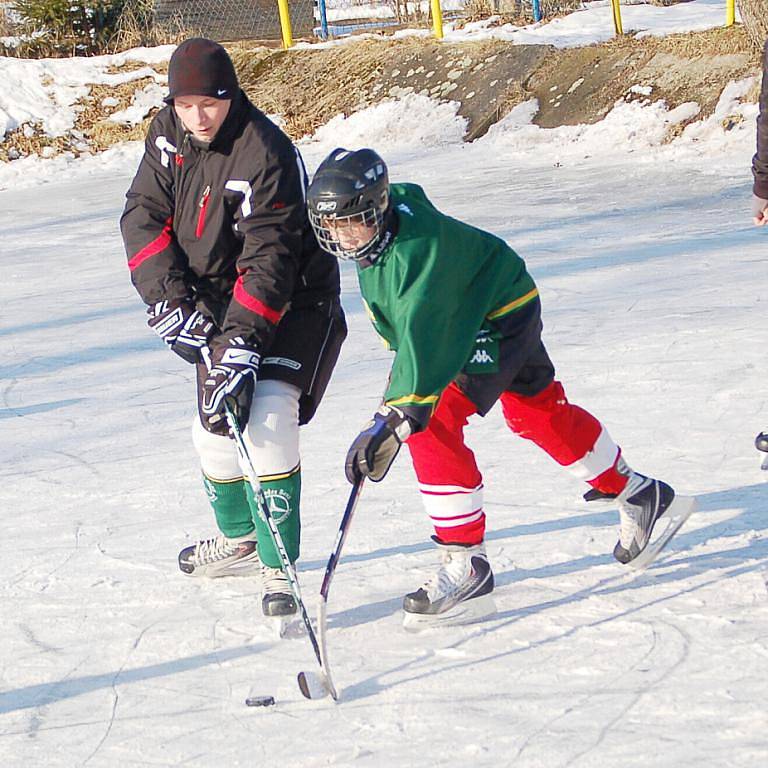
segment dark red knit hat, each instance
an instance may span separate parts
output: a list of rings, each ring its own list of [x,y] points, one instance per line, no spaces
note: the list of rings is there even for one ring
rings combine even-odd
[[[173,53],[169,63],[168,78],[169,94],[165,99],[165,103],[173,103],[174,98],[182,96],[207,96],[220,99],[233,99],[238,92],[239,85],[233,64],[227,52],[220,44],[206,38],[192,38],[181,43]]]

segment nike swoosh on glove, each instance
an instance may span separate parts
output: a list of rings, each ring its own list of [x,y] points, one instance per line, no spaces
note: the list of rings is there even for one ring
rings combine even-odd
[[[212,354],[212,365],[203,386],[201,409],[211,424],[215,424],[225,418],[224,405],[225,401],[230,404],[241,430],[247,424],[254,387],[260,362],[260,354],[252,347],[246,344],[241,337],[236,337],[226,346],[217,347]]]
[[[362,475],[375,482],[379,482],[385,477],[398,453],[402,444],[413,432],[413,425],[407,416],[399,409],[383,404],[374,415],[372,420],[359,434],[350,447],[345,461],[345,474],[350,483],[355,483]]]
[[[215,331],[214,323],[199,311],[195,310],[191,303],[187,301],[177,302],[159,301],[147,308],[148,324],[174,352],[187,362],[194,364],[200,360],[202,351]]]

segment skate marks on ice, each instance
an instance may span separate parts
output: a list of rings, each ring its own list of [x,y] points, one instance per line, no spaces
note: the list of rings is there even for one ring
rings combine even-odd
[[[659,607],[678,601],[694,600],[697,592],[716,589],[729,580],[747,585],[758,602],[766,602],[765,578],[768,571],[768,541],[755,532],[755,528],[766,528],[759,515],[764,497],[764,486],[754,485],[700,495],[700,510],[647,571],[634,571],[615,563],[610,556],[590,556],[536,568],[516,568],[496,573],[497,587],[494,594],[501,612],[481,624],[425,631],[419,634],[419,643],[441,645],[450,636],[454,663],[446,663],[452,654],[431,649],[389,669],[356,681],[342,680],[344,701],[364,699],[390,688],[407,687],[414,681],[433,678],[450,679],[460,668],[488,664],[523,653],[568,641],[574,634],[631,620],[648,621],[645,614],[652,614],[651,623],[655,622]],[[462,661],[463,649],[495,635],[510,636],[506,630],[527,620],[547,617],[556,622],[596,600],[608,601],[603,617],[527,643],[484,658],[472,654]],[[587,586],[568,591],[567,585],[591,572],[601,576],[608,568],[612,573]],[[557,597],[519,604],[527,595],[556,590]],[[627,608],[621,608],[632,593],[648,597]],[[347,620],[336,625],[342,630],[361,622]],[[519,644],[519,633],[513,631],[511,645]],[[344,644],[344,631],[333,643]],[[736,514],[729,513],[734,507],[742,509]]]
[[[0,691],[0,715],[32,708],[40,708],[68,699],[85,695],[101,689],[106,689],[179,674],[258,654],[267,648],[267,644],[254,644],[237,648],[223,649],[210,652],[129,669],[121,668],[100,674],[73,676],[79,666],[75,668],[62,679],[9,690]]]
[[[631,568],[641,572],[652,564],[677,532],[697,509],[697,502],[695,497],[676,495],[668,509],[657,519],[646,547],[632,560],[627,565]]]

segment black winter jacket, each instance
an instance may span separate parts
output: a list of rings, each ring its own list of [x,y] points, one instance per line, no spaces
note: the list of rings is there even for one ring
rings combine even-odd
[[[757,151],[753,158],[752,167],[754,179],[753,191],[756,196],[768,200],[768,41],[766,41],[763,57],[763,74],[759,106],[760,112],[757,121]]]
[[[339,272],[335,257],[319,249],[308,221],[305,206],[306,173],[300,155],[288,137],[248,100],[242,90],[232,103],[226,119],[210,146],[187,133],[171,106],[161,110],[150,125],[143,159],[129,190],[121,224],[133,284],[147,305],[163,300],[188,300],[215,321],[221,333],[215,344],[240,335],[259,350],[266,349],[280,319],[289,306],[302,307],[339,296]]]

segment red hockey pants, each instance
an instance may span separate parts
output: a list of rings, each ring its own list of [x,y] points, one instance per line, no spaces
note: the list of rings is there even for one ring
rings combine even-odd
[[[426,430],[414,435],[407,441],[424,503],[439,539],[448,543],[478,544],[484,539],[485,521],[482,500],[482,478],[473,453],[465,444],[463,430],[470,416],[477,412],[474,405],[454,383],[444,391]],[[500,397],[505,422],[513,432],[534,442],[573,474],[604,493],[618,494],[625,486],[628,478],[616,470],[620,450],[597,419],[585,410],[568,402],[560,382],[554,381],[535,397],[525,397],[506,391]]]

